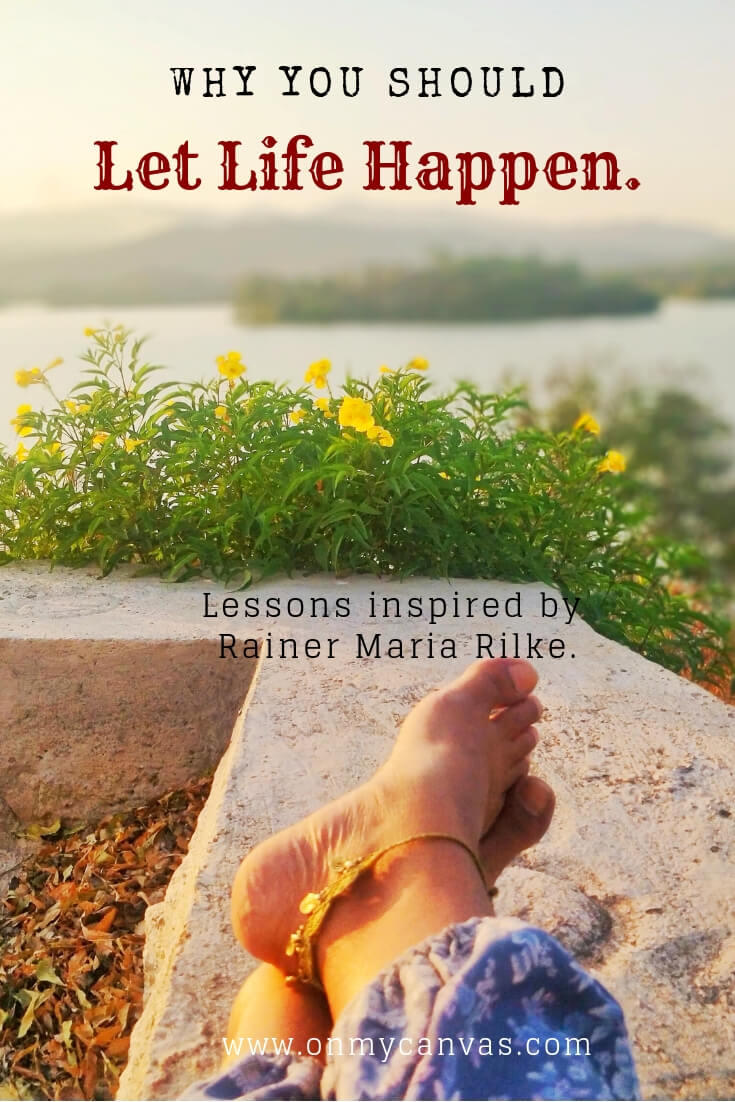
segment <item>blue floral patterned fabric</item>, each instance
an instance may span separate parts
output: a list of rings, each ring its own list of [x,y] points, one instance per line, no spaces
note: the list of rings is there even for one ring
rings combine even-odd
[[[219,1099],[634,1099],[640,1095],[621,1007],[549,934],[509,918],[479,918],[451,927],[407,951],[356,996],[334,1024],[326,1067],[309,1057],[298,1055],[249,1055],[219,1075],[190,1089],[184,1098]]]

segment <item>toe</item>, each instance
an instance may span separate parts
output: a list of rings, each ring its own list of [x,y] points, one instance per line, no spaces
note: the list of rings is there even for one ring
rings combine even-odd
[[[529,726],[508,744],[508,751],[511,762],[516,763],[526,758],[533,750],[536,746],[539,740],[539,734],[537,730],[534,726]]]
[[[532,695],[498,712],[492,716],[491,721],[494,731],[503,739],[513,740],[540,719],[543,711],[542,706],[538,698]]]
[[[524,756],[516,759],[509,764],[506,770],[505,775],[507,786],[504,796],[512,789],[518,780],[530,772],[531,760],[532,755],[530,752]],[[486,829],[489,829],[491,824],[489,822]]]
[[[458,703],[473,710],[484,710],[487,714],[494,709],[508,706],[525,699],[537,683],[538,677],[533,667],[527,661],[506,659],[482,659],[475,662],[458,678],[447,687],[446,694],[457,698]]]

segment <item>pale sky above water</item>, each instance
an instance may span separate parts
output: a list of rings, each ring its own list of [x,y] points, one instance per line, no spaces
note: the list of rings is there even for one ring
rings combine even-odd
[[[411,139],[416,151],[530,150],[542,161],[552,151],[615,151],[624,176],[637,175],[643,183],[637,192],[554,192],[543,182],[522,197],[520,208],[499,208],[497,191],[488,192],[467,214],[578,222],[658,220],[687,222],[735,233],[735,145],[731,138],[735,101],[735,2],[731,0],[616,0],[615,4],[581,0],[516,0],[500,4],[497,0],[373,0],[369,3],[224,0],[128,0],[123,4],[109,0],[0,0],[0,214],[138,201],[228,214],[334,209],[339,202],[359,202],[377,212],[386,203],[452,204],[455,197],[364,193],[364,139]],[[345,160],[345,183],[338,193],[219,193],[218,140],[241,140],[254,163],[263,136],[270,132],[282,142],[299,131],[312,135],[317,148],[337,151]],[[557,99],[497,97],[387,98],[387,76],[391,66],[408,66],[412,78],[419,66],[466,66],[480,77],[481,65],[523,66],[538,85],[541,65],[555,65],[565,73],[565,91]],[[197,167],[205,182],[198,191],[185,194],[171,186],[164,192],[96,193],[95,140],[117,140],[119,161],[133,166],[142,153],[155,149],[171,154],[185,138],[200,155]],[[251,98],[175,97],[169,68],[176,65],[207,66],[257,65]],[[360,97],[282,97],[279,65],[364,66]]]

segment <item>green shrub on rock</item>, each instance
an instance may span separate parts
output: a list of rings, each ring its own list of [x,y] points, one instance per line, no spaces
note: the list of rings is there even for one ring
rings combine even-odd
[[[280,572],[328,571],[545,582],[581,600],[586,620],[602,632],[670,668],[704,678],[720,676],[729,666],[726,622],[709,611],[706,599],[680,580],[693,575],[696,552],[651,534],[644,505],[629,491],[621,452],[601,452],[595,420],[587,414],[563,432],[514,425],[511,413],[521,403],[518,393],[488,395],[465,383],[442,397],[429,396],[425,360],[418,358],[399,370],[381,368],[375,381],[348,380],[338,392],[329,386],[329,361],[312,363],[300,388],[248,380],[239,352],[218,356],[216,376],[195,384],[154,383],[155,368],[141,360],[141,343],[120,327],[91,332],[85,377],[64,400],[54,395],[47,369],[16,372],[20,387],[45,386],[55,398],[52,408],[41,413],[25,402],[13,419],[20,438],[17,453],[0,455],[0,547],[4,561],[39,558],[70,566],[96,562],[105,574],[119,563],[138,563],[176,580],[202,574],[239,585]]]

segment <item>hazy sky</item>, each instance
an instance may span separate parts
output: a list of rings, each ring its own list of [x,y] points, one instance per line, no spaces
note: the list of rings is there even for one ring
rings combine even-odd
[[[468,212],[570,221],[655,218],[690,222],[735,232],[733,117],[735,113],[735,0],[505,0],[373,0],[369,3],[279,0],[124,0],[0,0],[0,140],[0,212],[141,201],[232,214],[259,209],[299,210],[307,205],[326,211],[345,201],[398,206],[407,196],[364,193],[363,139],[412,139],[416,151],[531,150],[541,161],[553,151],[611,150],[618,155],[623,172],[643,181],[638,192],[553,192],[542,182],[513,209],[501,208],[494,188]],[[338,193],[261,194],[219,193],[218,140],[235,139],[245,143],[244,162],[255,157],[267,132],[284,142],[292,134],[306,131],[319,149],[337,150],[345,159],[345,183]],[[148,149],[170,153],[186,138],[198,153],[202,188],[186,195],[170,186],[164,193],[96,194],[95,139],[117,140],[119,161],[133,166]],[[420,66],[468,67],[477,74],[478,91],[463,99],[387,98],[387,74],[392,66],[408,66],[413,78]],[[541,65],[557,65],[564,73],[566,89],[557,99],[500,97],[488,100],[479,93],[481,65],[523,66],[538,85]],[[196,96],[175,97],[169,68],[173,66],[256,66],[250,98],[203,99],[195,77]],[[360,97],[346,100],[338,89],[325,98],[283,98],[280,65],[364,67]],[[452,205],[455,196],[438,194],[431,202]],[[414,189],[408,202],[425,201]],[[230,73],[233,94],[240,82]]]

